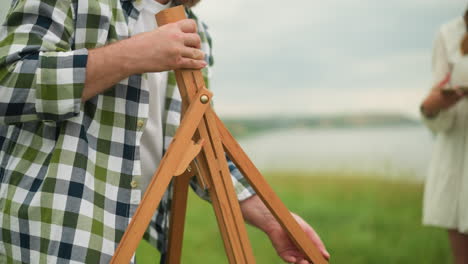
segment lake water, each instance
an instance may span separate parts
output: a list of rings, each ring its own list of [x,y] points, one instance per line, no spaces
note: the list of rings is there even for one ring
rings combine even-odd
[[[356,173],[368,173],[391,178],[403,178],[420,181],[424,179],[431,153],[433,142],[433,135],[424,126],[411,126],[400,127],[370,128],[322,129],[304,129],[269,132],[240,140],[239,142],[259,169],[264,170],[332,171],[340,175],[356,175]]]

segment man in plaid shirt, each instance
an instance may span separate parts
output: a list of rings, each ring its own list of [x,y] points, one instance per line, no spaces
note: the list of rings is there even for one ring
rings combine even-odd
[[[138,183],[141,176],[140,140],[149,112],[149,92],[140,86],[146,73],[159,72],[185,68],[202,69],[205,76],[212,63],[210,41],[204,25],[187,9],[190,19],[167,25],[148,32],[131,36],[131,27],[139,18],[138,0],[14,0],[0,33],[0,263],[108,263],[141,199],[141,189]],[[229,164],[233,181],[245,220],[266,232],[281,257],[288,262],[307,263],[269,212],[233,164]],[[174,75],[171,71],[167,77],[162,129],[164,151],[168,147],[180,120],[180,101]],[[168,220],[172,191],[169,187],[144,237],[159,249],[163,257],[166,250]],[[294,216],[326,258],[328,254],[312,228],[299,217]],[[179,0],[171,3],[193,6],[197,0]],[[207,197],[194,180],[191,185],[201,197]],[[156,0],[165,5],[169,0]]]

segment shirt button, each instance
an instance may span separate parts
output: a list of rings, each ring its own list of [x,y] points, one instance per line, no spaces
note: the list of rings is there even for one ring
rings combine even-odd
[[[136,188],[138,185],[136,181],[134,180],[132,180],[130,184],[132,188]]]
[[[141,119],[140,118],[137,122],[137,126],[139,130],[140,129],[144,126],[144,121]]]

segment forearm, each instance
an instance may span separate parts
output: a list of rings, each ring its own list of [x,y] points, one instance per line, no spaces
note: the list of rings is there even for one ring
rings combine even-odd
[[[430,92],[424,100],[421,105],[422,114],[429,118],[435,117],[441,110],[447,109],[455,105],[464,95],[462,91],[455,87],[449,90],[444,91],[444,87],[449,84],[450,80],[450,74],[447,74],[444,79],[433,87]]]
[[[269,210],[258,196],[259,195],[255,195],[245,200],[240,203],[243,216],[245,221],[250,224],[258,228],[267,233],[270,230],[274,228],[278,228],[279,224]]]
[[[86,71],[86,80],[82,95],[82,101],[88,100],[98,94],[102,93],[120,81],[133,74],[135,70],[132,66],[133,57],[131,56],[133,48],[130,38],[126,40],[123,40],[110,45],[94,49],[89,51],[88,60]]]
[[[85,101],[113,86],[115,84],[133,74],[148,72],[159,72],[177,69],[201,69],[207,65],[204,59],[204,54],[200,49],[200,38],[197,32],[195,21],[190,20],[183,20],[176,23],[168,24],[152,31],[136,35],[130,38],[114,43],[110,45],[89,51],[87,66],[85,87],[82,93],[82,100]]]
[[[432,89],[428,96],[424,100],[421,105],[421,108],[423,115],[429,118],[434,117],[441,111],[453,107],[460,99],[464,97],[464,93],[459,89],[455,89],[449,92],[442,91],[443,83],[442,84]]]

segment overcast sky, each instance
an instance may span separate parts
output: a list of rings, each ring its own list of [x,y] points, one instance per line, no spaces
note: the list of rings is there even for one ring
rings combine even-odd
[[[467,0],[327,0],[263,1],[229,0],[204,0],[197,9],[200,15],[209,24],[215,43],[215,93],[219,112],[226,114],[279,113],[339,113],[377,111],[396,111],[416,116],[419,103],[431,84],[431,54],[433,39],[436,31],[441,24],[463,14],[467,4]]]
[[[214,41],[215,68],[213,74],[213,86],[217,112],[224,116],[233,115],[312,114],[362,112],[376,111],[383,112],[400,112],[416,116],[419,103],[431,84],[431,52],[434,35],[440,25],[462,14],[467,6],[467,0],[304,0],[286,1],[272,0],[268,1],[250,0],[203,0],[195,10],[208,25]],[[5,12],[6,0],[0,0],[0,15]]]

